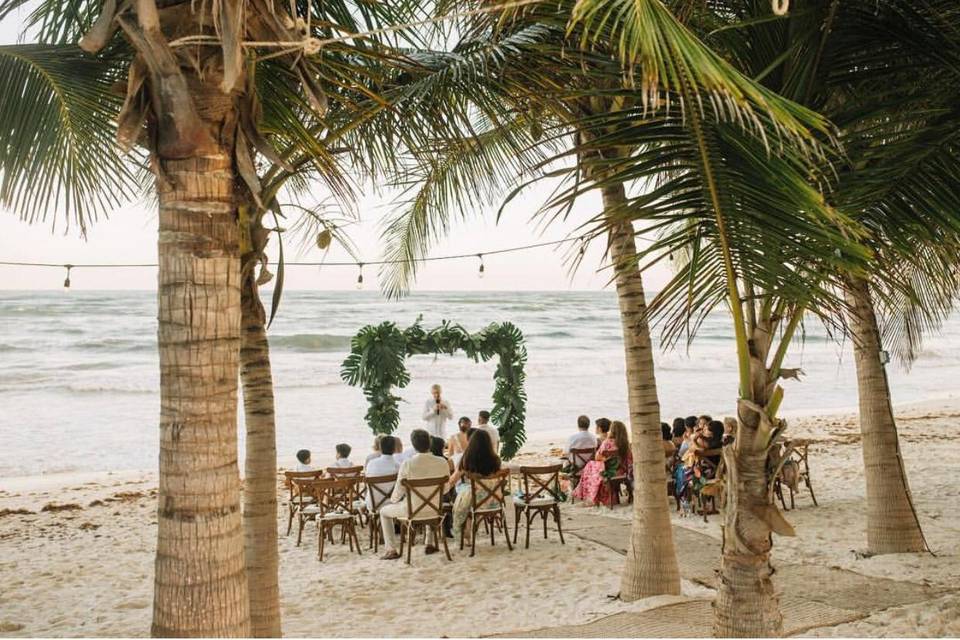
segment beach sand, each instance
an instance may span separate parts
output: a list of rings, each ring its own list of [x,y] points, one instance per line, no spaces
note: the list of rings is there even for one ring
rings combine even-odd
[[[379,560],[365,545],[361,558],[338,544],[330,547],[323,563],[318,562],[315,530],[310,527],[301,548],[285,532],[285,506],[281,505],[280,568],[284,634],[290,636],[477,636],[583,623],[622,611],[641,611],[686,598],[712,598],[712,590],[685,581],[681,597],[659,597],[628,604],[607,597],[617,592],[623,556],[569,532],[563,546],[552,530],[548,541],[534,530],[530,549],[508,552],[500,537],[495,548],[485,539],[473,559],[453,546],[454,562],[448,563],[441,554],[425,556],[421,545],[414,548],[412,565]],[[0,479],[0,636],[141,636],[149,634],[156,521],[156,474],[145,472]],[[865,557],[864,488],[856,416],[842,415],[792,418],[789,434],[816,440],[811,450],[811,475],[820,506],[815,508],[804,490],[799,494],[797,508],[786,515],[798,530],[796,539],[776,538],[774,561],[840,567],[862,574],[952,588],[960,570],[960,487],[954,480],[960,473],[960,401],[946,400],[898,408],[902,448],[916,503],[928,541],[936,553]],[[960,636],[960,594],[953,593],[925,602],[888,609],[856,622],[811,630],[807,635],[874,636]],[[719,538],[719,518],[674,518],[674,523]],[[631,508],[603,509],[575,506],[564,509],[630,519]],[[546,448],[526,452],[528,460],[544,457]],[[790,584],[777,585],[788,593]]]

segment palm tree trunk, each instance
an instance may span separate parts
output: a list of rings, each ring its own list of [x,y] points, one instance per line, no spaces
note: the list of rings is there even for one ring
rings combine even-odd
[[[886,370],[880,358],[881,342],[868,282],[860,278],[849,278],[847,284],[847,296],[852,308],[850,316],[854,346],[858,385],[860,421],[867,499],[867,542],[869,551],[879,554],[925,551],[927,547],[914,507],[899,444]]]
[[[281,624],[278,577],[277,490],[275,414],[269,347],[266,333],[264,308],[260,300],[253,265],[244,271],[241,300],[242,324],[240,359],[246,429],[245,473],[243,491],[243,522],[246,564],[249,588],[252,637],[281,637]]]
[[[219,151],[210,149],[179,159],[158,158],[159,232],[158,332],[161,398],[158,526],[152,635],[157,636],[249,636],[249,607],[243,553],[237,449],[237,387],[240,338],[240,271],[236,206],[234,202],[235,174],[230,143],[220,143]]]
[[[751,402],[741,399],[738,404],[738,425],[734,444],[722,448],[725,471],[725,502],[722,515],[722,552],[717,594],[714,604],[714,635],[718,637],[782,637],[783,625],[778,596],[772,580],[774,570],[771,564],[772,534],[793,535],[793,531],[774,504],[771,488],[771,470],[768,464],[769,442],[781,422],[768,416],[779,373],[771,375],[766,364],[777,321],[762,317],[749,336],[749,373]],[[784,335],[783,339],[789,342],[792,331]]]
[[[621,581],[620,599],[631,601],[655,595],[680,593],[680,578],[673,538],[666,489],[665,461],[660,426],[660,415],[651,343],[642,278],[636,259],[636,249],[633,225],[629,222],[614,222],[610,234],[609,246],[611,261],[614,265],[624,344],[634,470],[634,508],[629,549]],[[623,184],[602,188],[604,208],[609,219],[615,220],[626,199]]]

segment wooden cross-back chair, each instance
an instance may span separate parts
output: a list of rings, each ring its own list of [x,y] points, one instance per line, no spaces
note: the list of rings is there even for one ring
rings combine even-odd
[[[323,560],[325,545],[328,538],[332,543],[333,539],[332,532],[337,526],[341,527],[341,542],[348,541],[352,552],[356,546],[357,555],[362,554],[356,530],[356,513],[353,506],[357,496],[357,488],[359,484],[359,478],[344,478],[340,479],[321,479],[303,483],[303,490],[312,493],[316,499],[316,503],[301,510],[300,532],[298,534],[298,545],[300,540],[304,523],[308,518],[318,522],[318,552],[319,560]]]
[[[544,538],[547,539],[547,516],[552,516],[556,524],[561,543],[565,544],[562,531],[559,504],[560,493],[559,476],[562,466],[558,464],[546,466],[520,466],[522,481],[523,493],[521,497],[514,499],[515,522],[514,539],[516,545],[521,514],[525,517],[526,527],[526,535],[525,548],[529,548],[531,522],[539,515],[543,520],[543,526]]]
[[[777,465],[774,486],[775,494],[779,499],[784,510],[787,510],[784,497],[783,489],[785,485],[789,491],[791,504],[790,509],[795,509],[795,497],[800,481],[804,483],[812,499],[814,506],[818,506],[814,491],[811,484],[809,465],[809,447],[811,441],[804,439],[785,440],[782,455]],[[787,482],[784,476],[784,467],[789,464],[795,465],[797,476],[795,483]]]
[[[589,448],[573,448],[569,450],[569,456],[568,460],[569,464],[568,469],[564,474],[569,480],[569,486],[571,491],[575,489],[580,480],[583,468],[595,457],[596,451],[596,447]]]
[[[410,564],[412,549],[417,531],[422,529],[426,541],[428,531],[432,531],[437,542],[441,541],[448,561],[452,561],[446,538],[442,531],[443,509],[443,496],[448,478],[443,477],[419,479],[405,479],[399,480],[406,491],[406,514],[398,518],[401,527],[400,554],[403,555],[404,544],[407,548],[406,563]]]
[[[284,471],[284,481],[288,489],[288,522],[287,535],[291,533],[293,519],[297,514],[301,507],[316,503],[312,495],[305,495],[299,490],[298,481],[310,481],[318,479],[322,474],[322,470],[301,472],[293,471]]]
[[[362,482],[363,470],[363,466],[353,466],[351,467],[327,467],[325,471],[328,478],[332,479],[353,478],[361,479],[358,488],[357,502],[354,508],[358,514],[361,525],[365,525],[366,511],[366,504],[364,499],[366,495],[366,486]]]
[[[632,482],[628,476],[624,474],[615,474],[621,464],[618,454],[606,459],[605,464],[605,468],[615,475],[607,477],[605,472],[603,481],[606,483],[610,496],[610,501],[609,508],[612,509],[614,505],[619,505],[620,501],[621,488],[625,488],[628,496],[628,504],[632,504],[633,500],[633,487]]]
[[[379,513],[381,507],[389,501],[397,478],[397,474],[379,476],[365,476],[364,481],[369,502],[367,506],[367,524],[369,531],[369,545],[375,552],[379,549],[379,545],[382,537],[382,531],[380,526]]]
[[[509,490],[510,470],[504,469],[488,476],[470,473],[465,474],[470,481],[471,499],[467,520],[461,530],[460,539],[460,550],[464,548],[466,526],[469,521],[471,528],[471,558],[475,555],[478,531],[481,521],[489,528],[491,546],[495,546],[495,534],[496,528],[502,530],[509,550],[513,551],[506,520],[505,499]]]

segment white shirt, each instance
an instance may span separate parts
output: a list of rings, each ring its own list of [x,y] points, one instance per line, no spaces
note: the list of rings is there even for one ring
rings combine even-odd
[[[578,430],[578,432],[574,434],[569,438],[565,453],[569,454],[572,449],[578,449],[597,448],[597,439],[595,435],[588,430]]]
[[[445,433],[445,424],[448,420],[453,418],[452,408],[445,400],[441,400],[441,408],[439,412],[437,410],[437,402],[432,398],[425,402],[423,416],[426,430],[433,436],[437,436],[446,440]]]
[[[318,470],[312,465],[303,463],[298,461],[297,463],[296,470],[298,472],[311,472]]]
[[[347,458],[338,458],[329,466],[339,468],[348,468],[356,466]]]
[[[420,453],[415,452],[414,456],[402,463],[398,472],[398,479],[391,497],[391,502],[398,503],[404,499],[406,491],[399,480],[405,479],[420,479],[441,477],[448,478],[450,474],[447,459],[432,455],[430,452]],[[413,502],[415,510],[421,501],[417,497]]]
[[[395,454],[393,456],[397,461],[400,464],[416,455],[416,451],[411,444],[408,448],[404,449],[401,453]]]
[[[389,456],[380,454],[368,461],[364,472],[367,477],[372,477],[393,475],[398,473],[400,465],[395,459],[393,455]],[[375,485],[388,495],[392,494],[394,483],[380,483]],[[370,490],[367,491],[366,501],[368,509],[372,509],[372,498]],[[378,493],[378,498],[381,497]]]
[[[487,424],[479,425],[476,428],[484,430],[489,434],[493,444],[494,451],[498,456],[500,451],[499,445],[500,437],[496,427],[488,422]]]

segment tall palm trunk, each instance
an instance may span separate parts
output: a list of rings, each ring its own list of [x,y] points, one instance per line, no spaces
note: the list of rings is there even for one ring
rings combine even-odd
[[[179,159],[158,158],[159,232],[158,330],[161,398],[158,527],[152,635],[158,636],[245,636],[249,634],[249,608],[243,553],[237,449],[237,380],[240,337],[240,270],[232,145],[221,140],[218,148]],[[215,112],[220,105],[204,105]]]
[[[881,342],[868,282],[859,278],[849,278],[847,284],[847,296],[852,308],[850,316],[853,337],[858,384],[860,421],[867,499],[867,544],[870,551],[877,554],[925,551],[926,544],[914,507],[899,444],[886,370],[880,358]]]
[[[629,222],[614,222],[610,235],[609,247],[611,260],[614,265],[624,344],[634,468],[634,508],[629,549],[621,581],[620,598],[629,601],[660,594],[680,594],[680,579],[666,494],[665,460],[660,427],[660,415],[651,343],[642,278],[637,262],[633,225]],[[625,204],[625,192],[622,183],[602,188],[603,205],[608,217],[613,221]]]
[[[780,352],[775,358],[776,363],[769,370],[766,364],[779,319],[766,316],[754,322],[747,341],[749,356],[749,400],[738,401],[738,425],[734,444],[723,448],[726,479],[725,503],[722,516],[722,552],[717,594],[714,605],[714,635],[720,637],[777,637],[782,635],[783,626],[778,597],[772,579],[774,570],[771,564],[772,534],[793,535],[793,530],[773,503],[771,484],[774,472],[768,464],[769,443],[785,424],[770,416],[776,413]],[[792,323],[782,339],[781,349],[788,343],[796,324]]]
[[[241,297],[242,325],[240,360],[246,430],[245,473],[243,491],[243,524],[246,564],[249,587],[251,635],[255,637],[280,637],[281,631],[278,574],[279,562],[277,524],[277,460],[273,388],[269,349],[265,326],[265,313],[259,295],[252,262],[244,271]]]

